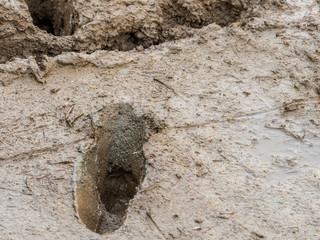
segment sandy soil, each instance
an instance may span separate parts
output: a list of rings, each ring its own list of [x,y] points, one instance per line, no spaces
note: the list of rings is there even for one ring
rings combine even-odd
[[[36,27],[26,5],[19,1],[11,0],[0,4],[1,18],[0,27],[9,30],[0,32],[1,53],[0,76],[0,233],[0,239],[225,239],[318,239],[320,232],[320,96],[320,2],[315,0],[264,0],[253,4],[249,1],[226,1],[238,15],[222,24],[214,20],[193,20],[200,16],[206,19],[209,10],[217,1],[204,1],[203,6],[195,1],[159,1],[159,3],[139,1],[139,9],[154,10],[155,28],[151,28],[150,18],[138,14],[137,18],[111,29],[108,24],[101,26],[102,31],[90,37],[91,29],[105,21],[102,1],[83,3],[77,0],[73,3],[75,11],[92,5],[92,9],[100,9],[92,20],[81,21],[71,36],[55,36],[47,32]],[[135,118],[148,119],[142,151],[146,162],[145,175],[128,207],[125,221],[119,229],[110,233],[98,234],[86,228],[77,211],[79,198],[75,197],[80,177],[74,167],[82,162],[88,151],[98,144],[101,131],[109,124],[104,122],[105,108],[126,102],[133,108]],[[134,15],[136,2],[111,13],[119,18]],[[135,35],[134,41],[127,36],[115,41],[133,26],[155,34]],[[20,29],[26,24],[15,25],[10,9],[15,9],[22,16],[26,15],[27,30]],[[171,6],[179,20],[164,21],[168,15],[158,13],[157,7],[169,10]],[[153,32],[158,23],[173,34],[165,35],[162,31]],[[186,26],[181,25],[181,16],[188,16]],[[30,41],[23,47],[23,36],[28,36]],[[44,56],[49,48],[54,50],[50,57]],[[84,39],[76,44],[83,30]],[[104,36],[111,40],[100,44]],[[175,40],[171,37],[176,33],[181,35]],[[10,53],[11,42],[17,44]],[[120,47],[127,42],[128,50]],[[129,51],[111,51],[105,49],[117,49]],[[136,141],[133,134],[129,144]],[[77,14],[72,19],[83,19]],[[81,49],[90,46],[86,53]],[[109,1],[110,7],[117,3]],[[42,50],[38,51],[37,41]]]

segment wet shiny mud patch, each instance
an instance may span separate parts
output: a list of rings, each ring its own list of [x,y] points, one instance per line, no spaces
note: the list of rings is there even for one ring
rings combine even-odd
[[[143,143],[145,142],[146,130],[143,117],[138,117],[134,112],[132,107],[128,104],[117,104],[105,108],[102,119],[102,126],[98,134],[96,143],[75,166],[74,181],[75,179],[75,204],[78,215],[80,219],[88,229],[100,234],[112,232],[120,228],[125,219],[129,202],[134,196],[145,175],[145,158],[143,152]]]

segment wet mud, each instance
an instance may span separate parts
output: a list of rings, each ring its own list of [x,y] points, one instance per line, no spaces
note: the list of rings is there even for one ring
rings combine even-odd
[[[9,0],[0,2],[0,224],[1,239],[67,239],[71,240],[185,239],[317,239],[320,233],[319,203],[320,199],[320,125],[319,30],[320,2],[315,0],[266,0],[260,1],[226,0],[96,1],[63,1]]]

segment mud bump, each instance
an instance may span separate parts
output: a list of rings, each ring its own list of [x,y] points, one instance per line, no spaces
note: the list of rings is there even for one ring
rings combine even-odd
[[[233,5],[228,1],[210,1],[204,0],[202,4],[200,4],[196,1],[185,1],[171,0],[170,4],[163,7],[163,17],[165,24],[173,27],[178,25],[182,25],[194,28],[201,28],[208,25],[212,23],[216,23],[222,27],[226,26],[240,19],[241,12],[245,10],[241,7],[237,7]]]
[[[76,15],[73,6],[72,0],[24,0],[28,6],[29,11],[33,20],[34,25],[38,26],[41,29],[46,31],[51,34],[58,36],[64,36],[73,34],[75,29],[75,17]]]
[[[97,233],[109,233],[118,229],[124,223],[129,202],[135,195],[140,184],[144,178],[145,174],[145,159],[143,151],[143,144],[146,138],[146,130],[143,118],[136,116],[132,107],[128,104],[119,104],[110,106],[104,110],[103,119],[103,126],[98,134],[96,145],[91,148],[77,164],[75,167],[75,203],[78,215],[87,228]]]

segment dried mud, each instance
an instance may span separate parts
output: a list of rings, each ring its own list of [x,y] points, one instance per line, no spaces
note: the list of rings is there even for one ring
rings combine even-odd
[[[320,233],[320,99],[320,33],[320,3],[314,0],[212,1],[181,0],[143,1],[67,1],[66,6],[60,1],[30,1],[11,0],[0,3],[0,113],[0,239],[118,239],[317,239]],[[49,8],[53,10],[45,17],[41,14]]]

